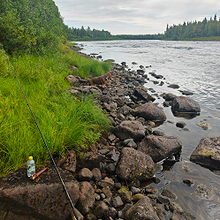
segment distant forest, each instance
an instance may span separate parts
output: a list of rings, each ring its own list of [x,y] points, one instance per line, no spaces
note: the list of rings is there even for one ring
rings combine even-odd
[[[172,39],[176,40],[181,39],[200,38],[211,37],[215,37],[220,36],[220,18],[218,21],[217,19],[217,15],[214,15],[214,18],[211,17],[208,21],[205,17],[203,21],[185,22],[183,24],[175,25],[169,27],[168,24],[165,33],[165,38],[168,39]]]
[[[66,29],[67,37],[70,40],[108,40],[155,40],[153,39],[162,40],[160,39],[175,40],[200,39],[215,40],[213,39],[220,40],[220,19],[217,21],[217,15],[215,15],[209,19],[205,18],[201,21],[185,22],[182,24],[169,26],[168,24],[165,31],[163,34],[156,34],[152,35],[148,34],[144,35],[113,35],[109,32],[104,30],[99,30],[93,29],[92,31],[89,26],[86,30],[83,26],[80,28],[74,28],[74,27]]]

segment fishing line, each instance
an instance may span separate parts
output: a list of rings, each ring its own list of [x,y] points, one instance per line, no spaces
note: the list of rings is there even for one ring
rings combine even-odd
[[[42,133],[34,115],[34,114],[31,108],[24,92],[19,81],[11,63],[4,49],[3,45],[2,44],[2,49],[11,68],[14,75],[21,90],[26,101],[26,103],[29,109],[37,127],[46,148],[54,165],[54,166],[62,184],[65,192],[69,200],[73,210],[73,212],[77,220],[81,220],[80,219],[72,201],[72,200],[68,192],[64,182],[61,176],[57,166],[55,162],[47,144]]]

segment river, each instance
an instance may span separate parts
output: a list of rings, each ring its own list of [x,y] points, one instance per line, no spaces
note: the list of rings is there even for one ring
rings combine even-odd
[[[128,68],[135,70],[139,69],[139,65],[143,65],[150,79],[145,85],[147,88],[151,88],[155,91],[151,95],[158,94],[156,101],[164,110],[168,121],[154,129],[162,131],[168,136],[173,136],[177,137],[181,140],[183,148],[178,162],[168,169],[156,172],[156,176],[162,180],[159,184],[149,184],[159,189],[159,193],[164,188],[169,189],[179,197],[175,202],[179,204],[182,209],[191,213],[199,220],[220,220],[220,174],[193,163],[189,159],[191,154],[195,149],[203,137],[219,137],[220,127],[220,55],[219,50],[220,46],[220,42],[208,41],[163,41],[155,40],[151,41],[145,40],[127,40],[125,41],[107,41],[85,42],[77,42],[83,48],[82,52],[88,54],[95,53],[102,56],[103,60],[110,59],[114,59],[116,63],[126,62]],[[174,117],[169,107],[163,107],[163,100],[160,96],[160,94],[170,92],[177,95],[183,95],[179,90],[185,90],[194,93],[188,97],[198,102],[201,108],[201,114],[193,118]],[[148,72],[154,72],[159,75],[163,75],[165,84],[162,86],[155,84],[150,80],[155,80]],[[179,121],[184,121],[187,125],[188,131],[178,128],[174,125]],[[210,125],[210,129],[204,130],[196,124],[204,122]],[[191,179],[196,183],[190,187],[183,183],[183,179]],[[199,197],[194,193],[199,186],[206,189]],[[173,89],[168,87],[169,84],[176,84],[181,87],[178,89]],[[174,123],[167,122],[172,120]]]

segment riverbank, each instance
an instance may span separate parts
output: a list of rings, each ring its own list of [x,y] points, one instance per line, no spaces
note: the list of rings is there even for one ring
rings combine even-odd
[[[74,172],[75,180],[72,176],[64,179],[76,190],[70,192],[74,199],[74,203],[78,209],[86,219],[134,219],[134,216],[141,207],[157,219],[173,219],[177,218],[188,219],[194,219],[193,215],[199,219],[209,219],[205,213],[198,212],[199,207],[195,208],[195,204],[191,203],[192,209],[185,209],[184,202],[188,201],[183,198],[177,191],[184,187],[187,197],[203,198],[204,193],[209,200],[213,195],[210,190],[200,183],[197,179],[196,171],[192,168],[191,164],[181,162],[180,158],[182,146],[177,138],[166,138],[169,131],[161,132],[158,126],[165,120],[162,110],[155,105],[151,106],[155,110],[152,112],[159,112],[154,118],[148,119],[143,115],[139,116],[134,114],[133,110],[147,103],[156,99],[169,106],[162,109],[166,112],[171,112],[169,99],[168,101],[158,95],[156,91],[153,92],[152,89],[146,90],[144,84],[149,81],[150,74],[146,74],[144,69],[140,68],[138,72],[127,70],[126,63],[122,65],[115,64],[111,72],[113,78],[108,81],[105,88],[82,86],[70,88],[70,92],[75,95],[83,93],[85,97],[90,93],[95,93],[95,96],[105,112],[112,124],[112,132],[104,135],[100,138],[99,142],[91,146],[91,151],[85,154],[82,159],[76,158],[76,154],[72,151],[68,152],[65,157],[57,158],[57,162],[64,172],[69,175]],[[70,212],[60,212],[59,204],[62,204],[63,199],[59,196],[61,191],[52,190],[58,185],[50,185],[52,181],[59,185],[59,181],[54,176],[53,169],[50,165],[50,170],[41,176],[40,182],[36,184],[26,180],[26,185],[39,187],[34,187],[32,192],[37,198],[40,194],[40,201],[32,201],[32,206],[36,212],[41,211],[41,215],[47,216],[47,219],[67,219]],[[146,138],[155,144],[159,140],[163,142],[162,146],[167,146],[166,141],[171,148],[161,152],[159,161],[161,161],[161,156],[165,159],[160,162],[153,163],[157,160],[155,148],[152,155],[154,162],[142,152],[138,148],[146,142]],[[14,184],[23,181],[24,178],[18,173],[5,177],[4,182],[5,186]],[[176,165],[180,165],[178,176],[179,188],[174,184],[176,179],[170,179],[165,175],[170,175],[166,170],[172,170]],[[170,121],[164,126],[171,126],[176,129],[181,129],[181,132],[188,132],[183,123],[179,123],[185,128],[177,127],[174,122]],[[59,198],[59,203],[55,199],[51,202],[56,205],[56,209],[51,210],[48,206],[48,198]],[[155,83],[158,87],[163,87],[161,76],[154,74]],[[48,191],[48,183],[52,193],[44,195],[42,192]],[[15,183],[11,181],[13,175]],[[151,91],[154,95],[147,94]],[[169,118],[169,113],[165,115]],[[27,212],[23,209],[23,214]],[[18,198],[16,202],[20,202]]]

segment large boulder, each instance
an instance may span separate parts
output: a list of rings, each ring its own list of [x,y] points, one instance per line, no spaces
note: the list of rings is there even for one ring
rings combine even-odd
[[[190,159],[191,161],[199,164],[206,167],[217,170],[220,170],[220,137],[209,137],[207,138],[202,138],[200,142],[196,149],[193,152],[190,157]]]
[[[56,220],[65,219],[71,215],[71,205],[65,192],[58,176],[55,169],[52,167],[40,175],[40,179],[38,183],[36,183],[28,178],[26,175],[26,169],[20,169],[10,174],[5,176],[0,179],[0,210],[10,211],[15,214],[19,216],[20,214],[25,220],[25,216],[32,216],[37,219],[48,220]],[[74,205],[75,205],[79,197],[79,184],[74,178],[71,172],[67,171],[63,171],[59,169],[61,175],[65,183],[66,187]],[[38,167],[37,171],[40,169]]]
[[[130,208],[126,211],[125,216],[125,220],[159,220],[158,216],[157,216],[156,212],[151,203],[151,200],[146,196],[145,196]]]
[[[150,103],[146,103],[136,108],[132,111],[132,114],[135,116],[137,116],[145,118],[145,120],[148,120],[156,122],[162,122],[166,120],[166,116],[162,109],[157,106],[156,104]]]
[[[182,96],[178,96],[173,100],[171,109],[174,115],[175,114],[192,114],[196,115],[200,114],[200,107],[198,103],[192,99],[188,97]]]
[[[171,136],[159,136],[149,135],[145,137],[139,145],[138,147],[138,151],[140,151],[148,155],[156,162],[160,161],[171,155],[180,151],[182,147],[182,145],[179,139],[175,137]]]
[[[122,140],[129,139],[131,138],[135,141],[139,141],[144,138],[145,134],[145,129],[141,122],[139,121],[123,121],[122,123],[115,127],[114,131],[113,132],[116,136]]]
[[[150,179],[154,174],[154,163],[151,157],[143,153],[132,148],[124,147],[121,152],[119,161],[116,168],[116,173],[120,179],[131,181],[137,179],[141,181],[144,181]]]

